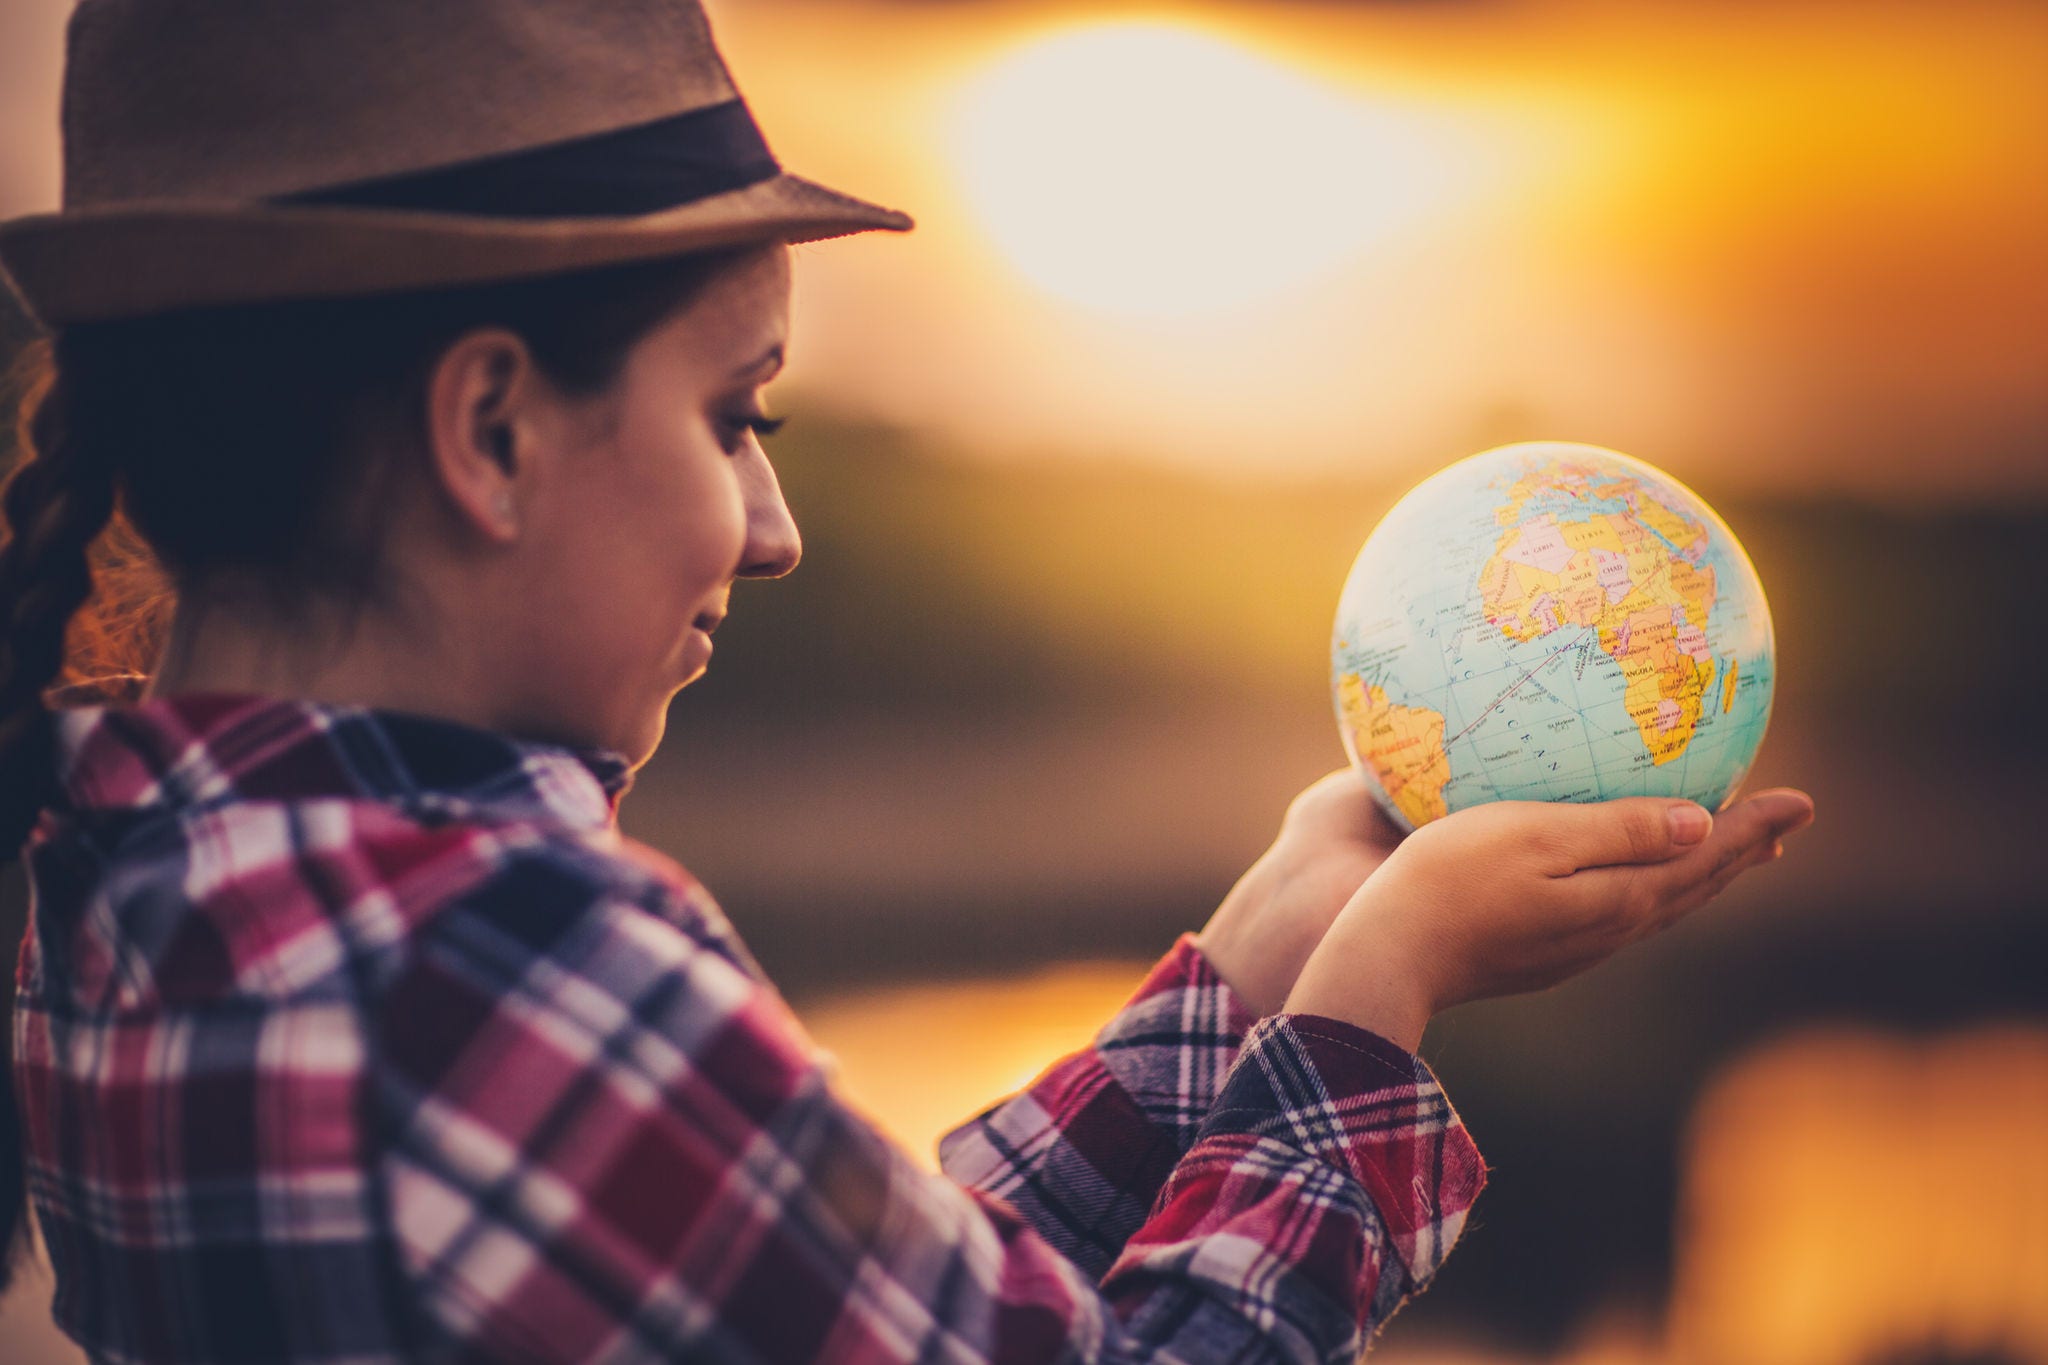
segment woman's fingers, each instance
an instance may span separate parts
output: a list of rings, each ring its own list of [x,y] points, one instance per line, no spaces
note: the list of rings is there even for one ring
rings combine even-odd
[[[1332,771],[1302,791],[1291,804],[1282,827],[1297,833],[1341,840],[1389,852],[1404,836],[1371,795],[1357,772],[1348,767]]]
[[[1706,840],[1677,857],[1650,865],[1593,867],[1568,879],[1574,888],[1597,902],[1619,906],[1640,931],[1663,927],[1713,899],[1744,870],[1776,858],[1782,839],[1813,820],[1813,801],[1803,793],[1787,788],[1757,794],[1720,814]]]
[[[1780,840],[1812,819],[1812,802],[1802,793],[1786,790],[1754,796],[1711,820],[1697,805],[1667,798],[1638,798],[1588,805],[1495,802],[1472,807],[1419,828],[1351,898],[1306,962],[1284,1008],[1348,1019],[1364,1027],[1397,1026],[1416,1036],[1432,1011],[1463,1001],[1536,989],[1566,979],[1708,901],[1746,868],[1772,858]]]
[[[1803,792],[1783,787],[1759,793],[1732,806],[1716,819],[1715,837],[1708,841],[1709,846],[1726,841],[1718,850],[1704,845],[1699,853],[1715,855],[1704,859],[1708,870],[1703,877],[1697,868],[1674,866],[1670,873],[1682,880],[1703,881],[1731,862],[1747,867],[1753,854],[1756,861],[1769,861],[1780,840],[1811,823],[1815,811],[1812,799]]]
[[[1811,823],[1814,817],[1814,802],[1807,793],[1793,788],[1773,788],[1756,794],[1737,804],[1732,810],[1745,811],[1755,816],[1783,826],[1786,833],[1796,831]]]
[[[1568,876],[1583,869],[1661,863],[1707,840],[1715,821],[1703,807],[1688,801],[1659,798],[1626,798],[1590,804],[1530,805],[1524,808],[1529,818],[1540,823],[1538,836],[1552,876]]]

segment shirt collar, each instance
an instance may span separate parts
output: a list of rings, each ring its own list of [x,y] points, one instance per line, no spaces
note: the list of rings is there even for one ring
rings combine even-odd
[[[62,802],[81,813],[209,806],[235,800],[297,800],[336,797],[386,801],[428,818],[530,820],[582,830],[611,826],[632,779],[631,763],[619,753],[527,740],[444,718],[364,707],[236,693],[186,693],[125,706],[85,705],[56,711],[57,756]]]

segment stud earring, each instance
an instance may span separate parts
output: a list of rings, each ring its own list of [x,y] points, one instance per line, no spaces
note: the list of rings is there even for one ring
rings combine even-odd
[[[501,521],[510,523],[514,518],[514,504],[509,492],[501,491],[495,496],[493,507],[494,515]]]

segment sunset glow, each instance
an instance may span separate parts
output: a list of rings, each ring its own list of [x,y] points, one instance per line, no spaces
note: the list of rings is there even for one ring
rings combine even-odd
[[[1831,5],[1483,7],[1211,3],[1116,15],[1048,0],[952,5],[730,0],[713,15],[747,94],[787,165],[915,212],[919,230],[906,239],[837,241],[803,254],[790,383],[837,410],[916,430],[939,451],[1006,460],[1118,458],[1233,480],[1352,478],[1405,486],[1451,459],[1512,440],[1568,437],[1638,452],[1712,492],[1856,489],[1858,498],[1966,501],[2048,480],[2034,441],[2042,358],[2040,238],[2048,201],[2016,168],[2040,161],[2048,11],[2006,4],[1860,8],[1852,25]]]
[[[1042,290],[1090,309],[1145,317],[1211,313],[1265,297],[1330,271],[1447,198],[1455,182],[1455,156],[1397,109],[1375,107],[1222,35],[1161,22],[1122,22],[1064,29],[1019,47],[973,75],[959,96],[948,148],[969,203],[1010,264]]]
[[[1914,1040],[1840,1028],[1792,1035],[1733,1065],[1704,1095],[1693,1123],[1671,1321],[1670,1360],[1676,1365],[1744,1360],[1752,1365],[1843,1365],[1889,1358],[1907,1344],[1940,1342],[1961,1358],[2038,1361],[2048,1343],[2048,1173],[2039,1157],[2048,1144],[2048,1034],[2036,1025],[2014,1022]]]

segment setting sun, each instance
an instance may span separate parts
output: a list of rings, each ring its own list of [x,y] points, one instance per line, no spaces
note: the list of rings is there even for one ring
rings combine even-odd
[[[1271,297],[1347,262],[1444,199],[1459,160],[1437,135],[1397,109],[1378,107],[1218,34],[1162,22],[1126,22],[1065,29],[1016,48],[972,76],[959,93],[950,150],[968,202],[1010,265],[1052,295],[1104,312],[1153,317],[1214,313]]]

